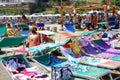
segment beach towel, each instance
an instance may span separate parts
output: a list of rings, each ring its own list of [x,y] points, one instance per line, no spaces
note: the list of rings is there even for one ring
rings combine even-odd
[[[113,48],[109,45],[104,42],[104,41],[100,39],[98,40],[93,40],[91,41],[96,47],[98,49],[105,52],[110,53],[116,54],[120,54],[120,50],[118,49]]]
[[[102,53],[99,49],[97,50],[95,49],[90,42],[85,39],[80,39],[81,44],[85,51],[89,54],[97,55],[95,56],[98,57],[96,56],[100,57],[111,58],[117,55],[118,54],[113,54],[108,52],[102,51]],[[96,46],[95,45],[95,47],[96,47]]]
[[[49,51],[53,49],[54,48],[61,46],[61,44],[57,43],[41,43],[40,45],[28,48],[28,51],[30,55],[33,55],[37,53],[41,54],[41,52],[46,50]]]

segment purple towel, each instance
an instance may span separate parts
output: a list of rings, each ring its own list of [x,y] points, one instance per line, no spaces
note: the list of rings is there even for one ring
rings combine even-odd
[[[118,54],[120,54],[120,50],[112,48],[111,46],[107,45],[104,41],[100,40],[97,40],[101,42],[101,44],[96,43],[96,41],[92,41],[93,43],[97,48],[98,49],[102,51],[103,53],[103,51],[107,53]]]
[[[120,54],[120,50],[112,48],[110,48],[105,51],[109,53]]]
[[[117,50],[114,50],[113,48],[109,48],[109,49],[112,49],[110,51],[108,50],[108,52],[106,51],[105,50],[102,52],[98,50],[97,52],[93,47],[93,46],[91,46],[91,43],[85,39],[82,39],[80,41],[85,51],[86,51],[88,54],[92,54],[100,57],[111,58],[117,55]],[[99,46],[99,45],[97,45],[95,42],[96,45],[94,46],[97,47],[99,49],[101,48],[101,46],[100,47],[97,47],[97,46]],[[115,51],[116,52],[116,54],[113,53]],[[112,51],[113,49],[114,51]],[[106,45],[106,46],[108,46]],[[108,48],[108,47],[107,47]],[[119,50],[120,51],[120,50]],[[105,51],[105,52],[104,52]],[[119,53],[119,52],[118,53]],[[113,54],[112,54],[113,53]]]
[[[102,53],[95,55],[99,57],[111,58],[117,55],[118,54],[113,54],[102,52]]]
[[[91,54],[95,54],[95,55],[100,53],[98,52],[96,52],[96,51],[87,40],[83,39],[80,40],[80,41],[82,45],[82,46],[87,53]]]

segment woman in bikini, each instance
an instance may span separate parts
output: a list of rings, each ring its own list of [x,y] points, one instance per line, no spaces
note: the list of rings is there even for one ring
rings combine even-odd
[[[32,28],[31,31],[31,33],[30,33],[26,42],[27,47],[30,47],[40,45],[40,36],[36,31],[38,30],[36,28]]]

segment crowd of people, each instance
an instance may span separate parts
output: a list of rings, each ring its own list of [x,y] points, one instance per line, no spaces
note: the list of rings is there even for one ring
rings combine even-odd
[[[45,30],[45,27],[41,26],[43,27],[39,27],[38,28],[37,23],[45,23],[45,21],[47,21],[51,18],[46,17],[45,16],[43,21],[43,17],[33,18],[30,19],[24,15],[21,15],[23,16],[17,19],[7,19],[7,21],[4,17],[1,21],[0,19],[0,22],[5,24],[6,26],[6,34],[4,35],[9,36],[20,36],[20,34],[21,28],[17,25],[20,24],[27,24],[29,27],[30,25],[29,30],[28,39],[26,41],[26,46],[29,47],[40,45],[41,41],[40,43],[41,38],[40,40],[40,34],[35,31],[40,30]],[[102,22],[106,22],[105,16],[104,13],[100,13],[95,12],[91,13],[84,15],[80,16],[82,15],[71,14],[63,16],[65,17],[62,20],[63,20],[63,24],[68,23],[72,24],[74,28],[74,24],[76,29],[77,28],[81,29],[82,25],[85,24],[85,28],[84,31],[90,31],[100,27],[102,25],[99,25],[96,23]],[[120,15],[116,13],[113,14],[109,16],[112,17],[114,17],[112,16],[116,17],[116,24],[119,24],[116,26],[119,26],[120,19]],[[45,35],[41,35],[43,36],[43,41],[46,42],[50,41],[51,42],[56,42],[53,39]],[[62,23],[61,19],[61,17],[60,16],[56,16],[50,20],[52,20],[52,22],[56,23],[56,21]],[[101,33],[97,34],[94,34],[89,37],[93,38],[93,36],[96,40],[97,39],[101,37],[100,35]],[[107,28],[107,26],[108,25],[104,24],[102,26],[104,29],[104,27]]]

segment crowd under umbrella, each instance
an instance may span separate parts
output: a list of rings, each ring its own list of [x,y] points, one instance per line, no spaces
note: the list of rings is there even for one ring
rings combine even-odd
[[[104,15],[104,11],[102,11],[92,10],[86,13],[87,14],[94,14],[101,13],[99,14]]]

